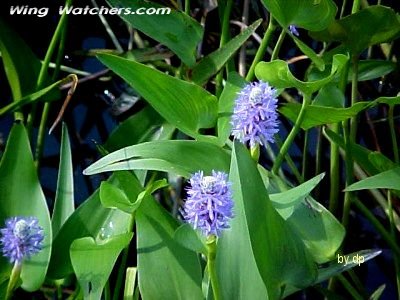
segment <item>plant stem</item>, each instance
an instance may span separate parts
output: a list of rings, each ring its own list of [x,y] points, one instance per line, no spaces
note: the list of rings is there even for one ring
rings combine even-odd
[[[301,128],[301,125],[303,121],[305,114],[307,106],[310,104],[311,100],[311,95],[306,95],[305,93],[303,100],[302,106],[294,126],[285,141],[281,148],[276,160],[273,165],[272,172],[272,173],[276,174],[280,167],[291,145]]]
[[[222,25],[221,32],[221,36],[219,48],[222,48],[226,43],[229,39],[229,25],[231,10],[232,10],[233,0],[227,0],[226,6],[224,9]],[[223,77],[224,69],[221,69],[219,73],[216,76],[216,94],[218,98],[222,92],[223,87],[222,86]]]
[[[43,109],[41,119],[39,126],[37,140],[35,152],[35,165],[37,170],[39,170],[41,156],[42,156],[46,131],[46,126],[51,105],[50,102],[45,102]],[[65,47],[66,37],[67,17],[65,17],[63,21],[61,20],[66,14],[64,13],[60,20],[59,24],[62,22],[63,25],[57,34],[58,25],[56,31],[53,37],[57,35],[60,36],[60,41],[58,46],[58,50],[56,60],[56,64],[54,72],[52,77],[52,81],[55,81],[59,73],[61,62]],[[39,80],[44,80],[45,77],[41,79],[39,74],[39,78],[37,83],[37,88],[40,88],[43,83]],[[48,58],[47,68],[51,58],[51,54]],[[67,0],[66,5],[69,5],[67,1],[72,2],[71,0]],[[50,43],[49,49],[52,45]],[[44,63],[46,63],[46,57]]]
[[[6,294],[6,298],[4,299],[8,300],[11,299],[14,291],[17,287],[21,272],[22,266],[20,262],[15,262],[12,270],[8,284]]]
[[[44,59],[40,70],[36,84],[36,92],[41,89],[46,79],[50,61],[52,56],[54,52],[58,41],[65,26],[68,16],[65,12],[61,17],[55,31],[51,40]],[[35,116],[37,109],[37,105],[36,103],[32,105],[32,110],[28,116],[27,123],[27,128],[29,134],[32,129]],[[71,6],[73,0],[66,0],[65,6]]]
[[[394,255],[396,255],[400,256],[400,248],[396,241],[392,239],[392,236],[387,231],[381,223],[376,218],[372,212],[359,200],[355,198],[354,197],[353,202],[355,205],[364,215],[371,223],[376,229],[391,248],[394,253]]]
[[[397,164],[399,163],[399,152],[398,147],[397,140],[394,123],[394,105],[390,105],[389,107],[388,118],[390,129],[391,138],[392,142],[394,155],[394,159]]]
[[[353,14],[357,12],[358,12],[358,11],[360,8],[360,2],[361,4],[360,0],[353,0],[353,4],[351,13]]]
[[[390,227],[390,231],[391,237],[396,244],[397,244],[396,231],[395,227],[393,214],[392,199],[392,193],[389,189],[388,194],[389,214]],[[399,257],[400,256],[395,253],[393,253],[394,265],[395,266],[396,282],[397,287],[398,299],[400,299],[400,266]]]
[[[270,42],[274,31],[276,26],[273,19],[271,15],[270,16],[270,20],[267,28],[261,43],[257,51],[246,77],[246,81],[251,81],[254,79],[255,73],[255,68],[257,64],[261,61],[264,56],[267,49],[268,45]]]
[[[215,263],[217,246],[216,241],[217,243],[217,238],[213,235],[208,238],[206,245],[207,243],[207,268],[212,288],[213,292],[214,300],[220,300],[220,291],[217,276]]]
[[[286,33],[284,29],[282,29],[278,39],[277,43],[276,43],[272,53],[270,61],[272,61],[278,58],[279,52],[281,48],[283,42],[286,35]]]
[[[358,300],[362,300],[364,299],[358,292],[350,283],[342,274],[340,274],[337,276],[339,280],[349,293],[352,295],[353,299]]]
[[[190,15],[190,0],[185,0],[185,4],[184,9],[185,14]]]
[[[306,179],[307,170],[308,162],[308,154],[307,156],[308,148],[308,140],[309,138],[308,131],[305,131],[304,134],[304,143],[303,147],[302,164],[302,172],[301,174],[302,178]]]
[[[117,279],[116,280],[115,287],[112,299],[116,300],[120,299],[120,291],[122,290],[122,286],[124,277],[125,272],[126,274],[126,269],[129,252],[129,244],[123,251],[123,252],[120,265],[118,271]],[[135,219],[135,213],[133,213],[130,222],[130,232],[134,231],[133,230]]]

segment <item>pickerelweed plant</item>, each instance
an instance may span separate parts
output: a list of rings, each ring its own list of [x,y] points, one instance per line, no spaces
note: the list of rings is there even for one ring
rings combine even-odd
[[[347,299],[400,299],[399,195],[400,183],[398,136],[399,75],[398,71],[400,26],[399,5],[393,1],[350,0],[156,1],[108,0],[90,5],[111,9],[100,16],[86,14],[84,27],[77,1],[67,0],[65,5],[75,9],[53,12],[41,17],[41,22],[31,22],[38,7],[9,7],[10,14],[0,18],[0,52],[4,71],[0,75],[2,98],[0,113],[0,232],[0,298],[30,299],[222,299],[322,299],[329,297]],[[373,260],[382,250],[387,254]]]

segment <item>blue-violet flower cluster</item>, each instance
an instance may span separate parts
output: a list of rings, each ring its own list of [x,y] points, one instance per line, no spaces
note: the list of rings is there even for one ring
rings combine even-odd
[[[299,33],[295,25],[290,25],[289,28],[289,30],[293,35],[298,36],[299,36]]]
[[[3,256],[7,257],[11,263],[21,263],[24,258],[30,258],[30,256],[39,252],[43,247],[42,243],[44,238],[42,227],[38,225],[38,219],[34,217],[13,217],[6,220],[6,227],[1,229],[0,230],[1,237],[0,238],[1,249],[3,253]]]
[[[232,135],[243,143],[249,142],[251,147],[253,147],[257,144],[263,145],[265,143],[269,142],[274,143],[274,136],[278,131],[278,120],[276,90],[271,87],[268,83],[261,81],[248,84],[239,92],[236,100],[231,123],[232,123]]]
[[[199,229],[207,237],[211,235],[219,236],[224,229],[229,228],[229,221],[233,216],[233,202],[230,187],[230,183],[228,182],[226,173],[212,170],[212,176],[204,176],[202,171],[196,172],[190,179],[190,186],[187,190],[188,197],[185,202],[183,207],[182,214],[185,220],[192,225],[195,229]]]

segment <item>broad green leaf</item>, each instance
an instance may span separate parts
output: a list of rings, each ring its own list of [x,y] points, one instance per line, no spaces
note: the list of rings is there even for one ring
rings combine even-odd
[[[365,81],[374,79],[379,78],[388,74],[395,70],[396,66],[396,62],[381,60],[360,60],[358,63],[358,82]],[[313,67],[307,75],[307,79],[310,81],[318,80],[324,78],[329,75],[329,69],[326,69],[322,72],[314,68]],[[328,53],[322,56],[322,57],[326,63],[330,62],[332,59],[332,55]],[[350,67],[348,74],[348,82],[352,82],[353,72],[353,68]],[[341,47],[337,47],[338,50],[336,54],[343,53],[341,54],[345,54],[349,51]],[[339,82],[339,74],[336,74],[332,82]]]
[[[115,236],[108,239],[95,241],[92,237],[86,237],[74,240],[71,245],[70,250],[70,257],[76,276],[84,294],[84,298],[92,300],[101,299],[102,292],[105,284],[121,251],[128,246],[131,239],[132,239],[133,233],[127,233]]]
[[[305,130],[318,126],[326,124],[330,124],[340,122],[348,119],[357,115],[361,111],[371,106],[371,102],[358,102],[352,106],[348,108],[339,108],[323,106],[311,105],[307,107],[304,119],[301,125],[301,127]],[[287,103],[279,109],[280,113],[292,121],[295,122],[299,113],[301,108],[301,104],[297,103]]]
[[[80,238],[91,237],[97,240],[111,238],[127,232],[130,230],[131,215],[119,210],[106,208],[101,205],[99,197],[99,190],[89,197],[82,205],[78,207],[61,228],[53,243],[53,249],[48,274],[49,277],[55,279],[61,279],[74,272],[73,270],[69,254],[70,247],[73,241]],[[142,189],[133,175],[127,172],[117,172],[109,180],[109,182],[119,187],[131,198],[136,198]]]
[[[74,211],[74,193],[73,170],[71,148],[69,140],[67,125],[63,122],[62,131],[60,151],[60,159],[56,193],[54,206],[52,218],[52,224],[53,238],[57,235],[58,231],[68,218]]]
[[[154,182],[147,186],[145,190],[139,193],[136,199],[132,199],[130,200],[122,190],[108,182],[102,182],[100,188],[100,200],[103,206],[109,208],[116,208],[121,210],[127,213],[132,214],[140,205],[142,201],[146,196],[150,195],[157,190],[162,188],[168,186],[168,184],[165,179]]]
[[[14,101],[20,99],[24,96],[34,91],[36,87],[36,79],[41,66],[40,62],[25,42],[0,18],[0,51],[6,75],[11,88]]]
[[[229,168],[229,153],[216,145],[204,142],[181,140],[174,140],[172,141],[154,141],[131,146],[116,151],[102,158],[84,170],[84,175],[91,175],[102,172],[120,170],[132,170],[136,169],[155,170],[169,172],[186,177],[200,169],[209,174],[213,170],[227,171]]]
[[[274,194],[270,194],[270,198],[274,207],[278,212],[285,220],[289,218],[293,213],[296,207],[305,200],[305,199],[310,193],[318,184],[323,178],[325,174],[323,173],[305,182],[298,186],[288,190],[278,193]]]
[[[246,298],[252,298],[256,295],[260,296],[265,292],[260,284],[260,276],[267,290],[268,298],[275,299],[279,298],[287,286],[307,287],[316,279],[316,266],[312,261],[311,257],[300,238],[291,229],[273,207],[267,192],[263,187],[263,183],[256,166],[247,149],[241,144],[235,142],[233,152],[229,178],[232,183],[232,193],[235,204],[234,208],[235,216],[231,221],[231,229],[224,232],[219,241],[219,248],[217,252],[217,263],[219,278],[224,299],[231,299],[233,295],[241,295]],[[251,287],[256,286],[255,291],[244,290],[250,294],[244,295],[241,289],[245,285]],[[231,272],[225,272],[228,267]]]
[[[306,195],[305,200],[298,204],[295,200],[292,207],[280,204],[278,195],[282,194],[290,196],[290,193],[298,192],[300,196],[308,190],[310,191],[320,178],[316,177],[305,183],[297,187],[290,189],[284,181],[276,176],[270,174],[268,189],[271,199],[276,198],[276,201],[271,202],[280,215],[286,220],[288,224],[304,242],[315,262],[324,263],[332,259],[336,252],[342,244],[345,234],[345,229],[335,217],[323,206],[316,201],[311,196]]]
[[[323,86],[330,82],[334,77],[336,73],[339,73],[345,64],[348,58],[346,55],[338,54],[333,57],[332,66],[330,73],[327,77],[319,80],[306,82],[301,81],[294,77],[291,72],[287,63],[287,62],[280,60],[275,60],[271,62],[261,62],[257,64],[255,71],[256,77],[261,80],[268,82],[275,88],[285,88],[294,87],[298,89],[304,93],[310,95],[319,90]]]
[[[134,28],[139,30],[148,36],[170,48],[184,63],[190,67],[195,64],[195,55],[197,45],[202,41],[203,29],[199,23],[186,14],[181,11],[171,9],[170,14],[159,14],[145,15],[133,14],[138,8],[152,8],[159,9],[164,7],[153,2],[142,0],[131,1],[129,0],[106,0],[112,7],[121,8],[130,8],[131,13],[123,13],[119,16],[126,21]]]
[[[198,130],[201,128],[209,128],[215,125],[217,117],[217,101],[216,97],[194,83],[190,83],[168,75],[142,64],[112,55],[100,54],[98,57],[100,61],[120,76],[126,81],[167,121],[175,126],[183,132],[195,138],[199,136]]]
[[[200,85],[205,84],[209,78],[216,74],[235,53],[255,31],[260,24],[261,24],[261,20],[258,20],[251,25],[238,35],[222,47],[205,57],[193,68],[191,76],[192,81]]]
[[[334,2],[330,0],[287,0],[283,1],[277,0],[262,0],[262,2],[275,19],[278,21],[283,28],[293,25],[315,31],[324,29],[333,21],[337,10],[337,8]]]
[[[298,47],[315,65],[318,69],[318,70],[323,71],[325,68],[325,64],[323,59],[319,56],[309,47],[298,38],[294,35],[290,33],[291,36]]]
[[[163,299],[203,299],[201,288],[202,277],[199,259],[197,254],[183,247],[173,239],[174,233],[178,227],[178,222],[151,197],[146,197],[139,208],[136,212],[137,244],[137,251],[138,255],[137,260],[138,269],[139,287],[143,299],[159,299],[161,294]]]
[[[22,124],[16,123],[11,130],[5,150],[0,165],[0,197],[1,201],[0,210],[0,226],[3,227],[6,218],[18,216],[32,216],[37,218],[44,233],[43,249],[37,254],[33,255],[30,260],[24,260],[21,274],[22,286],[25,290],[32,291],[39,289],[44,281],[49,262],[51,250],[52,233],[50,217],[45,197],[41,188],[34,163],[27,133]],[[10,263],[2,256],[0,258],[0,277],[5,274],[9,275],[12,267]]]
[[[330,23],[329,27],[321,31],[315,30],[310,35],[315,39],[328,42],[337,41],[341,42],[350,50],[355,54],[359,54],[365,49],[373,45],[392,41],[400,36],[400,20],[393,9],[387,7],[375,5],[377,6],[370,6],[355,13]]]
[[[207,252],[205,242],[206,242],[204,238],[202,238],[201,233],[200,233],[192,228],[190,224],[186,223],[178,227],[174,234],[174,240],[180,244],[182,246],[188,249],[197,253],[201,253],[207,256]]]
[[[218,138],[221,144],[225,144],[230,135],[231,131],[231,118],[234,108],[235,100],[239,91],[245,86],[247,82],[238,74],[233,72],[228,75],[228,78],[221,95],[219,101],[218,106]]]
[[[345,103],[345,98],[343,94],[339,88],[337,88],[337,86],[333,84],[327,84],[320,89],[317,95],[314,99],[313,101],[313,105],[318,106],[323,106],[335,108],[343,108]]]
[[[400,190],[400,167],[386,171],[373,176],[362,180],[355,183],[347,187],[344,191],[353,191],[367,189],[387,189]]]
[[[118,126],[110,135],[104,145],[105,148],[110,152],[132,145],[140,143],[147,140],[158,130],[163,130],[163,120],[159,114],[154,111],[150,106],[148,106],[142,110],[127,119],[120,124]]]

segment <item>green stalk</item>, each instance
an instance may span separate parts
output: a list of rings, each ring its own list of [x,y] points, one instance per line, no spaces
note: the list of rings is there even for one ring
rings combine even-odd
[[[213,235],[208,238],[206,245],[207,245],[207,268],[212,288],[213,292],[214,300],[220,300],[220,290],[218,281],[217,276],[215,262],[216,257],[217,239],[214,235]]]
[[[351,152],[351,144],[355,143],[356,139],[357,129],[357,115],[350,120],[350,130],[347,126],[348,122],[345,122],[344,129],[345,134],[346,152],[346,187],[353,183],[354,179],[354,163]],[[352,79],[351,96],[351,105],[353,106],[357,103],[358,89],[358,56],[353,54],[352,53],[353,71]],[[343,208],[342,221],[343,226],[347,229],[349,218],[352,196],[351,192],[345,192],[345,196]]]
[[[341,274],[340,273],[337,277],[342,284],[348,292],[352,295],[353,299],[358,300],[362,300],[364,299],[358,292],[345,277]]]
[[[278,58],[279,52],[283,43],[284,39],[286,35],[286,33],[284,29],[282,29],[278,39],[277,43],[276,43],[272,53],[270,61],[272,61]]]
[[[285,141],[281,148],[276,160],[273,165],[272,172],[272,173],[276,174],[280,167],[290,147],[301,128],[301,125],[303,121],[305,114],[307,106],[310,104],[311,100],[311,95],[306,95],[305,93],[303,100],[302,106],[294,126]]]
[[[358,12],[358,11],[360,8],[360,4],[361,4],[360,0],[353,0],[353,4],[351,13],[353,14],[357,12]]]
[[[374,215],[361,201],[354,197],[353,202],[355,205],[361,212],[371,223],[391,248],[394,253],[394,255],[400,256],[400,248],[399,246],[389,233],[380,222]]]
[[[185,5],[184,10],[185,14],[190,15],[190,0],[185,0]]]
[[[267,28],[261,43],[257,51],[246,77],[246,81],[251,81],[254,79],[255,73],[255,68],[258,63],[262,60],[273,35],[276,26],[273,19],[271,15],[270,16],[270,20]]]
[[[229,39],[230,34],[229,33],[229,26],[230,16],[233,4],[233,0],[227,0],[226,6],[224,9],[222,25],[221,32],[221,36],[219,48],[222,48],[226,43]],[[221,69],[219,73],[216,76],[216,94],[218,98],[222,92],[223,87],[222,86],[223,77],[224,69]]]
[[[295,176],[298,183],[302,183],[304,182],[304,178],[301,175],[290,155],[287,154],[285,157],[287,164],[293,175]],[[275,141],[278,147],[281,148],[282,146],[282,142],[279,136],[280,135],[275,135]],[[270,151],[269,154],[271,158],[272,161],[274,161],[277,159],[272,151],[271,147],[268,147],[267,150]],[[284,178],[283,172],[281,168],[279,170],[280,177],[283,178]]]
[[[397,244],[396,231],[393,214],[392,199],[392,193],[389,189],[388,194],[389,214],[390,228],[390,232],[392,240]],[[400,265],[399,256],[395,253],[393,253],[394,265],[395,266],[396,282],[397,287],[398,299],[400,299]]]
[[[340,162],[339,145],[335,143],[331,142],[330,145],[330,183],[329,210],[333,215],[337,215],[337,211],[339,206],[340,176],[340,168]],[[341,74],[339,83],[338,87],[344,96],[347,85],[348,76],[350,65],[349,60],[347,60]],[[339,135],[340,123],[332,124],[332,131],[338,135]]]
[[[65,12],[61,17],[55,31],[51,40],[44,59],[42,64],[36,84],[36,91],[40,90],[43,86],[44,82],[45,82],[51,58],[54,52],[59,39],[64,28],[68,16]],[[37,109],[37,103],[33,104],[31,112],[28,116],[27,123],[27,128],[29,134],[32,129],[35,116]],[[71,6],[73,0],[66,0],[65,6]]]
[[[35,165],[37,170],[39,169],[41,156],[42,156],[46,131],[46,126],[51,105],[50,102],[45,102],[42,113],[41,120],[39,126],[36,146],[35,153]],[[59,73],[61,62],[65,48],[67,20],[68,20],[66,13],[64,13],[59,22],[59,24],[62,23],[62,26],[59,32],[57,33],[59,26],[57,26],[56,32],[53,37],[57,35],[57,41],[59,36],[60,42],[59,42],[55,69],[52,77],[52,81],[55,81]],[[37,88],[39,89],[43,83],[45,77],[41,78],[41,76],[46,76],[42,74],[38,77]],[[48,58],[47,66],[45,74],[46,74],[48,67],[52,54]],[[72,0],[67,0],[66,6],[71,4],[67,2],[72,2]],[[42,66],[43,67],[46,62],[46,57]],[[52,47],[52,42],[48,48]],[[63,16],[65,18],[62,20]]]
[[[302,178],[306,179],[307,170],[308,162],[308,158],[307,154],[308,148],[308,137],[309,139],[308,131],[305,131],[304,134],[304,143],[303,148],[302,165]]]
[[[389,107],[388,118],[390,129],[391,138],[393,147],[394,157],[396,163],[399,163],[399,153],[397,140],[394,123],[394,105],[390,105]]]
[[[342,7],[341,5],[340,17],[338,18],[342,18],[344,14],[346,5],[347,4],[347,0],[343,0]]]
[[[129,252],[129,244],[123,251],[122,257],[121,259],[121,263],[119,267],[113,295],[112,300],[116,300],[120,299],[120,293],[122,289],[122,285],[124,280],[124,276],[126,272],[126,269]],[[133,213],[131,218],[129,227],[131,232],[133,232],[133,230],[135,219],[135,213]]]
[[[22,266],[20,262],[15,262],[15,263],[12,270],[8,284],[6,294],[6,298],[4,299],[8,300],[11,299],[14,291],[17,287],[19,279],[20,281],[20,276],[22,268]]]

